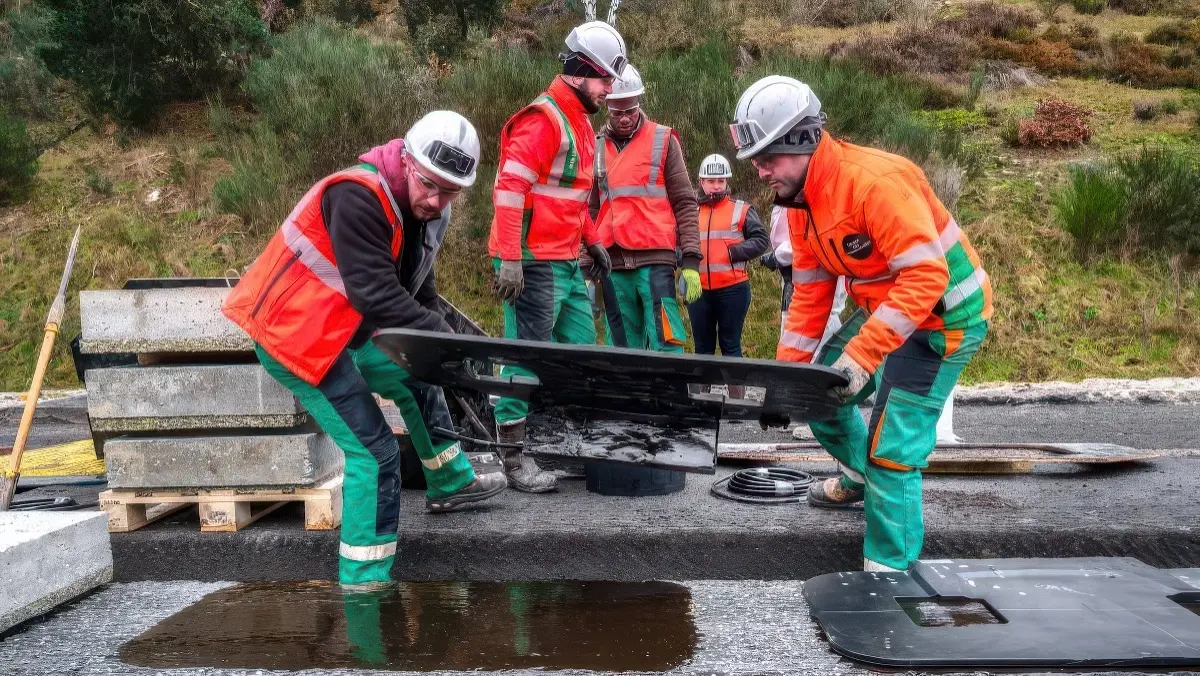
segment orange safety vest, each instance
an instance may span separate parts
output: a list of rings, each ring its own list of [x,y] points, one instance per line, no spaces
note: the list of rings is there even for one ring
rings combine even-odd
[[[745,262],[731,263],[728,247],[744,242],[744,223],[750,208],[746,202],[725,196],[715,204],[701,204],[699,208],[700,236],[702,243],[703,261],[700,268],[702,288],[707,291],[721,289],[749,280]]]
[[[607,248],[615,244],[626,250],[674,250],[676,246],[676,220],[666,189],[664,168],[671,138],[676,135],[674,130],[646,119],[621,152],[611,138],[604,142],[605,184],[600,191],[601,205],[596,219],[602,244]]]
[[[312,187],[299,202],[253,264],[226,298],[221,310],[269,354],[294,374],[314,386],[319,383],[352,339],[362,322],[362,316],[348,301],[321,209],[322,195],[329,186],[339,181],[352,181],[370,188],[380,201],[393,231],[391,246],[393,257],[399,258],[403,237],[399,209],[385,180],[375,172],[359,166],[327,176]]]
[[[550,94],[543,94],[511,118],[501,132],[501,152],[497,182],[501,173],[513,173],[524,177],[534,184],[527,194],[496,189],[492,198],[497,209],[506,207],[522,209],[522,222],[524,226],[523,258],[541,260],[573,260],[577,258],[592,185],[593,140],[590,121],[585,115],[581,120],[570,120]],[[545,140],[558,148],[549,173],[540,175],[524,161],[511,153],[510,135],[513,124],[524,114],[533,110],[551,120],[556,131],[555,138]],[[494,224],[489,248],[493,255],[498,255],[497,229]],[[573,123],[588,131],[585,137],[578,134]]]

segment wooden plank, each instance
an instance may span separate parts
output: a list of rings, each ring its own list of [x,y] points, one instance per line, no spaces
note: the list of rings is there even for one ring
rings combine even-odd
[[[139,504],[122,504],[118,502],[105,503],[102,499],[101,507],[108,515],[108,526],[109,532],[130,532],[172,515],[188,507],[189,503],[172,503],[151,505]]]
[[[342,490],[343,477],[339,475],[316,487],[304,488],[222,489],[111,489],[105,492],[127,504],[151,504],[165,502],[180,502],[191,503],[240,501],[259,502],[302,501],[311,497],[327,496],[332,489]]]

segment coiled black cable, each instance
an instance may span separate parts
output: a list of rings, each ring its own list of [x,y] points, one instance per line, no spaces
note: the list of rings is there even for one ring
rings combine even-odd
[[[758,467],[740,470],[729,476],[715,482],[709,491],[715,496],[749,504],[782,504],[799,502],[805,498],[809,487],[816,480],[812,475],[802,471],[783,467]]]

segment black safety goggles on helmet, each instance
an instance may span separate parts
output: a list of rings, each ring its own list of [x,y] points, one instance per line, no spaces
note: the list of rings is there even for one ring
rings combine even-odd
[[[433,166],[453,176],[464,179],[471,175],[476,162],[475,158],[440,140],[434,140],[426,150],[426,155]]]
[[[560,54],[559,58],[563,63],[563,75],[590,78],[605,78],[612,77],[609,73],[581,52],[573,52],[566,54]],[[613,72],[621,73],[628,61],[624,55],[617,55],[612,62]]]

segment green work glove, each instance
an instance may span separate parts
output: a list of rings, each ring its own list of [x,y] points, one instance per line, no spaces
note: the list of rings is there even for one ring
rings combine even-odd
[[[683,269],[681,276],[685,286],[684,293],[684,299],[689,304],[693,303],[700,299],[703,290],[702,288],[700,276],[698,271],[690,269]]]

